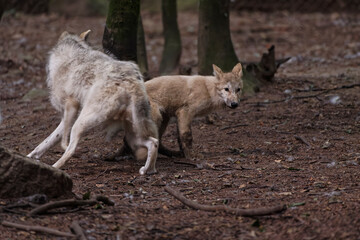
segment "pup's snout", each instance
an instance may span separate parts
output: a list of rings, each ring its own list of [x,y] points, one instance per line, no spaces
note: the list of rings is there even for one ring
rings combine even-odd
[[[232,102],[231,104],[231,108],[235,108],[238,107],[239,104],[236,102]]]

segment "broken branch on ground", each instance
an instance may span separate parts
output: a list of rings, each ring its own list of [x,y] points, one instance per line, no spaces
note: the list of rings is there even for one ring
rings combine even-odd
[[[206,211],[220,211],[246,217],[259,216],[269,215],[281,212],[286,210],[286,205],[278,205],[271,207],[265,207],[253,209],[246,209],[232,208],[227,206],[221,205],[204,205],[188,199],[184,197],[181,193],[176,190],[175,190],[168,186],[165,186],[165,191],[167,192],[183,203],[183,204],[188,206],[194,209]]]

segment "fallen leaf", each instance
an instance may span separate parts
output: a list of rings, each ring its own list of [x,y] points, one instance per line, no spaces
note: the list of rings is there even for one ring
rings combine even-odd
[[[290,192],[283,192],[279,193],[279,195],[288,196],[288,195],[292,195],[292,193]]]

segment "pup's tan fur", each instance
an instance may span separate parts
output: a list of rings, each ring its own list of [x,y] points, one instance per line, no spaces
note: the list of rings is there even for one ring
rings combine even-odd
[[[152,79],[152,80],[145,82],[146,90],[150,101],[152,118],[158,127],[160,140],[168,124],[171,117],[176,117],[178,126],[179,143],[181,154],[188,158],[192,157],[191,149],[192,145],[191,123],[194,117],[207,114],[217,109],[222,106],[226,106],[232,108],[236,108],[240,101],[241,92],[243,87],[242,74],[242,67],[240,63],[235,66],[231,72],[225,73],[217,66],[213,64],[214,76],[164,76]],[[165,148],[160,141],[159,153],[170,156],[178,154]],[[136,154],[140,159],[147,151],[140,153],[140,149]]]
[[[106,128],[108,132],[108,137],[112,137],[120,128],[124,127],[126,140],[133,151],[143,147],[147,150],[146,163],[140,170],[140,174],[156,172],[155,165],[158,149],[158,134],[157,129],[150,115],[150,107],[142,76],[136,64],[130,62],[118,61],[107,55],[90,47],[85,41],[90,31],[87,31],[78,36],[64,32],[60,37],[56,46],[51,50],[47,67],[47,83],[50,89],[50,98],[52,104],[63,116],[59,125],[52,134],[30,153],[28,157],[40,158],[47,150],[62,139],[61,146],[66,149],[63,155],[53,166],[59,169],[73,155],[79,140],[86,131],[94,127],[101,126]]]

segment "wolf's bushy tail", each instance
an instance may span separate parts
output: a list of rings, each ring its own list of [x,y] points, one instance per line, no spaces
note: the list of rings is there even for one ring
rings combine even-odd
[[[134,119],[137,123],[135,123],[136,125],[137,131],[141,134],[143,138],[153,137],[157,139],[158,139],[158,131],[156,125],[153,121],[151,117],[151,109],[150,104],[147,98],[145,97],[140,97],[142,98],[135,97],[135,102],[134,100],[135,107],[134,111],[136,111],[132,114],[135,114]]]

